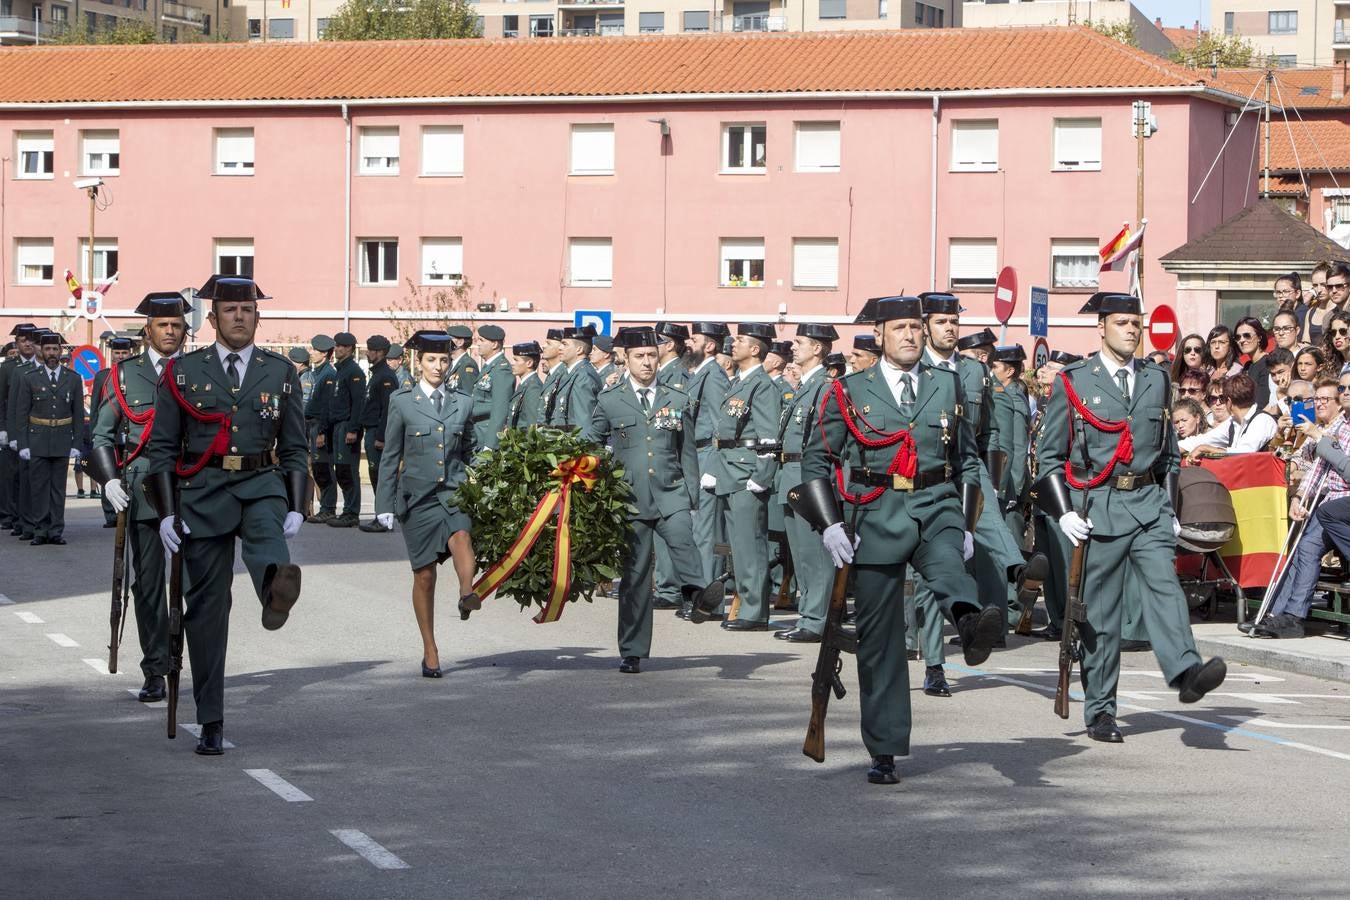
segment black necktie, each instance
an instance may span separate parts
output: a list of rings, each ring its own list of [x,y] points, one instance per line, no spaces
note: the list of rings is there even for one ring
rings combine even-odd
[[[1117,369],[1116,378],[1120,387],[1123,396],[1127,403],[1130,401],[1130,396],[1128,378],[1128,373],[1125,368]]]
[[[643,388],[639,390],[640,400],[644,413],[650,413],[651,406],[650,399],[650,389]]]
[[[913,383],[913,376],[908,373],[902,373],[901,378],[901,389],[900,408],[907,416],[911,411],[916,399]]]
[[[50,370],[50,378],[52,385],[56,385],[58,378],[58,370],[52,369],[54,370]]]
[[[233,390],[239,390],[241,383],[238,367],[241,357],[235,353],[231,353],[226,356],[227,368]]]
[[[443,395],[439,390],[433,391],[433,393],[431,398],[436,412],[440,414],[442,410]]]

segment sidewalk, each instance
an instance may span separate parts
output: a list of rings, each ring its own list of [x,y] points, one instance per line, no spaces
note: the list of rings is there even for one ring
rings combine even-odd
[[[1192,627],[1198,649],[1202,656],[1220,655],[1230,664],[1245,664],[1350,683],[1350,638],[1337,630],[1330,631],[1325,635],[1293,640],[1273,640],[1252,638],[1238,632],[1233,622],[1217,623],[1193,623]]]

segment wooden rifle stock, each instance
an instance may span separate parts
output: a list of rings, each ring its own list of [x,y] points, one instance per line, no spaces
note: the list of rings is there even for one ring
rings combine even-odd
[[[795,568],[788,541],[785,539],[779,543],[782,574],[779,591],[774,604],[774,610],[785,610],[792,609],[795,605],[792,601],[792,593],[791,589],[795,574]]]
[[[174,486],[174,531],[179,540],[179,551],[171,555],[169,562],[169,609],[170,667],[166,678],[167,686],[167,738],[176,739],[176,716],[184,642],[183,623],[182,545],[183,537],[178,486]]]
[[[1054,703],[1055,714],[1062,719],[1069,718],[1070,682],[1078,638],[1078,624],[1085,619],[1085,609],[1080,596],[1086,558],[1087,542],[1086,538],[1073,549],[1070,564],[1066,607],[1064,612],[1058,663],[1058,677]]]
[[[126,613],[126,598],[128,509],[124,510],[117,514],[114,548],[113,575],[111,593],[111,603],[109,616],[110,636],[108,663],[109,674],[118,674],[118,655],[122,629]]]
[[[847,591],[851,566],[845,566],[836,570],[816,667],[812,675],[811,712],[802,751],[807,756],[819,763],[823,763],[825,758],[824,741],[825,719],[832,692],[840,700],[847,694],[839,675],[842,669],[841,652],[856,653],[857,641],[855,636],[844,631],[843,620],[846,610]]]

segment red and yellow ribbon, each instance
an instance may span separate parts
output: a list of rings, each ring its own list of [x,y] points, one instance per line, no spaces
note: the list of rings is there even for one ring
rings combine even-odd
[[[552,582],[547,603],[532,621],[539,623],[553,622],[560,618],[572,581],[570,511],[570,489],[576,483],[589,493],[598,479],[599,457],[592,455],[585,455],[562,463],[549,474],[560,483],[544,495],[505,555],[485,573],[471,589],[481,597],[487,597],[515,572],[529,554],[556,510],[558,515],[557,533],[552,572]]]

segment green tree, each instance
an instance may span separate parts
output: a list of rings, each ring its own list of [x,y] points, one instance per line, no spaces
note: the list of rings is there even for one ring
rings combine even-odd
[[[44,43],[70,45],[103,44],[151,44],[160,42],[159,36],[151,23],[131,19],[117,18],[113,27],[101,26],[91,30],[75,26],[69,26],[53,34],[52,38],[44,40]]]
[[[1105,36],[1119,41],[1129,46],[1138,47],[1139,43],[1133,24],[1128,21],[1118,21],[1110,22],[1089,20],[1085,23],[1095,31]]]
[[[323,40],[334,41],[467,38],[480,36],[476,13],[467,0],[347,0],[330,19]]]
[[[1204,68],[1216,64],[1221,68],[1243,68],[1261,64],[1260,52],[1250,41],[1237,35],[1223,35],[1208,31],[1200,34],[1195,44],[1188,48],[1179,48],[1171,55],[1173,61],[1192,68]]]

